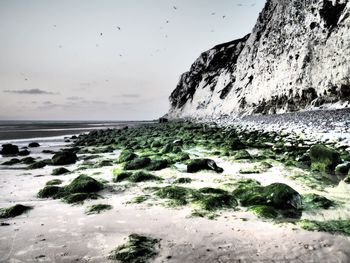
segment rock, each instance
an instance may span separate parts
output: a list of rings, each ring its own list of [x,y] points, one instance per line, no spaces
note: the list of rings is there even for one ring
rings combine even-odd
[[[156,160],[151,160],[151,162],[146,168],[147,170],[152,171],[156,171],[164,169],[168,167],[169,163],[167,160],[158,159]]]
[[[62,197],[64,192],[63,188],[58,186],[52,185],[48,185],[46,186],[38,192],[37,196],[40,198],[58,198]]]
[[[276,208],[283,209],[296,209],[298,210],[302,208],[302,206],[301,197],[299,193],[289,186],[285,184],[279,183],[274,183],[269,185],[264,188],[264,195],[266,198],[266,204],[267,204]]]
[[[311,166],[312,170],[315,170],[323,172],[333,172],[336,166],[341,163],[341,160],[339,152],[324,145],[320,144],[315,144],[317,145],[313,145],[310,149]]]
[[[121,163],[130,161],[138,157],[137,156],[134,152],[133,152],[129,150],[123,150],[120,155],[118,159],[118,162]]]
[[[1,164],[2,165],[10,166],[13,165],[20,163],[21,163],[21,160],[17,159],[18,158],[14,158]]]
[[[335,167],[335,174],[341,176],[345,176],[349,173],[350,167],[350,162],[346,162],[341,164],[340,164]]]
[[[26,149],[19,151],[18,155],[21,156],[26,156],[30,155],[30,151],[29,151]]]
[[[19,204],[16,204],[16,205],[6,208],[1,208],[0,211],[0,218],[6,218],[15,217],[20,215],[32,209],[32,207]]]
[[[3,144],[2,147],[1,154],[4,155],[17,155],[19,153],[19,149],[18,146],[10,144]]]
[[[60,175],[66,174],[71,172],[67,169],[63,167],[58,167],[60,168],[56,168],[52,171],[52,175],[57,175],[55,176]]]
[[[36,142],[32,142],[28,144],[28,147],[33,148],[40,147],[40,144]]]
[[[192,159],[187,166],[187,172],[190,173],[194,173],[203,170],[212,170],[218,173],[222,173],[223,172],[223,168],[217,166],[217,165],[214,160],[208,159]]]
[[[28,166],[28,169],[39,169],[44,167],[49,164],[46,162],[48,161],[43,160],[42,161],[38,161],[33,163]]]
[[[160,120],[157,122],[162,123],[167,123],[168,121],[168,119],[163,117],[158,119]]]
[[[242,206],[246,206],[263,205],[271,206],[277,209],[285,210],[289,209],[300,210],[302,207],[301,197],[299,193],[286,184],[278,183],[274,183],[269,185],[265,187],[261,186],[259,182],[251,179],[245,179],[237,182],[237,188],[233,191],[233,195],[240,201]]]
[[[103,184],[99,182],[93,178],[85,175],[80,175],[71,182],[65,189],[71,193],[88,193],[97,192],[103,189]]]
[[[52,158],[52,161],[53,165],[65,165],[74,164],[77,160],[78,159],[76,154],[72,152],[66,151],[62,152],[59,152],[55,154]]]
[[[129,162],[126,162],[124,166],[124,169],[127,170],[133,170],[142,169],[146,167],[151,163],[151,159],[147,157],[139,157],[135,159],[134,159]]]

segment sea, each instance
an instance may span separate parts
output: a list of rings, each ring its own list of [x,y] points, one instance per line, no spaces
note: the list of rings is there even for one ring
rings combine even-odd
[[[109,129],[134,126],[142,124],[153,123],[155,121],[0,121],[0,144],[9,143],[18,143],[26,141],[40,141],[60,139],[66,136],[78,135],[83,133],[87,133],[94,130]]]

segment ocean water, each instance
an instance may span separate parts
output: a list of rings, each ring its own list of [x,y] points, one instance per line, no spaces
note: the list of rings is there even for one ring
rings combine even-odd
[[[127,126],[133,126],[138,125],[144,123],[153,123],[150,121],[0,121],[0,143],[12,142],[16,142],[27,141],[28,139],[37,140],[45,140],[48,138],[54,139],[53,137],[61,138],[64,136],[75,135],[88,132],[93,130],[113,128],[119,128]]]

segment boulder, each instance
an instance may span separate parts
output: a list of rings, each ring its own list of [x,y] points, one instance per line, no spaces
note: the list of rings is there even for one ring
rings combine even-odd
[[[70,193],[88,193],[97,192],[103,189],[103,184],[99,182],[93,178],[86,175],[80,175],[71,182],[66,188],[66,190]]]
[[[134,170],[141,169],[146,167],[151,163],[151,159],[147,157],[141,158],[143,157],[139,157],[139,158],[134,159],[129,162],[125,163],[124,168],[126,170]]]
[[[30,151],[29,151],[26,149],[19,151],[18,155],[21,156],[26,156],[30,155]]]
[[[28,147],[33,148],[40,147],[40,144],[36,142],[32,142],[28,144]]]
[[[4,155],[17,155],[19,153],[19,149],[18,146],[10,144],[3,144],[2,147],[1,154]]]
[[[74,164],[77,160],[78,159],[76,154],[72,152],[66,151],[62,152],[59,152],[55,154],[52,158],[52,161],[53,165],[63,165]]]
[[[192,159],[187,166],[187,172],[190,173],[194,173],[203,170],[212,170],[218,173],[222,173],[223,172],[223,168],[217,166],[217,165],[214,160],[208,159]]]
[[[315,144],[317,145],[313,145],[310,149],[310,153],[309,153],[311,160],[311,168],[312,170],[316,170],[322,172],[334,172],[335,167],[342,162],[341,161],[341,160],[339,152],[322,144]]]
[[[346,162],[341,164],[340,164],[335,167],[335,174],[339,176],[345,176],[349,173],[350,167],[350,162]]]

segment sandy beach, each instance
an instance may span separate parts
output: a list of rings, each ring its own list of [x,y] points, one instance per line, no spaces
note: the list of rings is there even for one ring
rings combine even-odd
[[[73,172],[69,174],[58,176],[50,175],[54,167],[50,166],[33,170],[26,170],[23,165],[1,166],[0,207],[6,207],[19,203],[33,207],[33,209],[18,217],[1,220],[0,235],[0,262],[111,262],[106,258],[114,248],[124,243],[128,235],[135,233],[151,236],[160,240],[157,257],[151,262],[350,262],[350,239],[344,236],[303,230],[295,224],[274,222],[268,219],[262,219],[245,209],[227,209],[216,212],[214,218],[205,218],[191,216],[193,210],[197,209],[196,205],[181,207],[169,207],[165,200],[155,198],[146,188],[155,186],[161,187],[173,182],[178,177],[188,177],[192,179],[191,187],[197,189],[205,187],[219,187],[223,182],[229,184],[240,178],[250,178],[255,179],[266,185],[277,182],[288,184],[300,193],[318,192],[288,178],[289,173],[300,168],[288,168],[276,161],[272,161],[274,167],[257,174],[239,174],[240,169],[255,166],[251,160],[233,161],[227,158],[214,157],[209,151],[199,147],[186,150],[194,158],[212,158],[225,171],[221,174],[210,171],[203,171],[192,174],[186,173],[181,165],[153,172],[165,180],[161,182],[121,183],[112,183],[113,170],[121,166],[117,164],[99,168],[91,168],[80,171],[76,169],[84,162],[81,157],[85,157],[89,154],[78,154],[79,161],[75,164],[63,166]],[[53,179],[60,179],[66,184],[82,173],[86,174],[96,179],[105,181],[107,186],[100,194],[104,199],[87,200],[83,203],[72,205],[65,203],[58,199],[42,199],[37,197],[38,190],[44,187],[46,182]],[[322,210],[303,213],[302,219],[335,219],[340,216],[350,217],[350,208],[346,206],[339,209]],[[61,138],[42,140],[40,148],[33,148],[31,157],[44,159],[51,158],[53,154],[43,154],[42,150],[56,150],[69,145]],[[346,194],[349,190],[349,185],[341,185],[323,193],[328,197],[349,203],[349,198]],[[108,204],[114,208],[99,214],[89,215],[83,213],[89,205],[101,203]],[[117,160],[121,150],[116,150],[111,153],[98,154],[99,158],[93,160],[96,164],[101,160]],[[129,202],[139,195],[150,196],[145,202],[138,204]],[[11,157],[3,157],[0,162],[8,161]],[[259,151],[252,148],[248,151],[253,154]],[[30,141],[20,141],[24,145]]]

